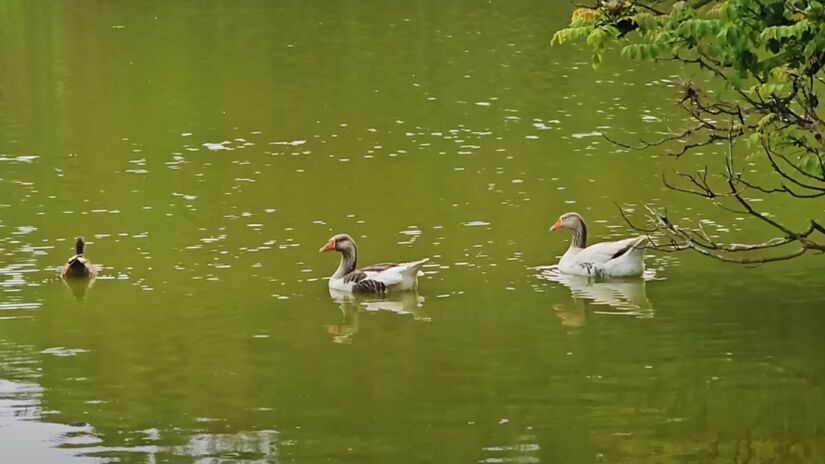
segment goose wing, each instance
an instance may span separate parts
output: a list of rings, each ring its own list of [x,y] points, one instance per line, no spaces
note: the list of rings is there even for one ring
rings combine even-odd
[[[641,247],[646,240],[646,237],[640,236],[632,238],[617,241],[597,243],[582,250],[576,257],[576,261],[580,263],[591,263],[596,265],[603,264],[620,257],[635,249]]]
[[[388,287],[401,282],[403,278],[401,271],[403,267],[395,263],[379,263],[352,272],[343,277],[344,283],[353,283],[352,291],[356,292],[375,293],[382,293],[386,291]]]
[[[376,293],[382,293],[388,290],[392,286],[400,284],[410,276],[415,276],[422,265],[430,259],[425,259],[420,261],[405,263],[382,263],[369,266],[359,270],[354,271],[344,277],[344,283],[353,283],[353,291],[357,292]]]
[[[397,263],[379,263],[363,268],[362,271],[366,273],[378,273],[390,270],[395,267],[403,266]]]

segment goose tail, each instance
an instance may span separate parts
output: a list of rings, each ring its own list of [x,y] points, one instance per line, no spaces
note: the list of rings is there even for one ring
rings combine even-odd
[[[416,275],[422,266],[430,260],[429,258],[424,258],[424,259],[407,263],[406,263],[406,269],[403,270],[402,273],[414,276]]]
[[[650,239],[646,236],[639,236],[628,243],[621,253],[618,253],[619,255],[623,254],[629,256],[641,258],[649,247],[654,246]]]
[[[646,248],[652,247],[655,245],[649,237],[644,235],[637,237],[633,245],[635,249],[641,250],[643,253]]]

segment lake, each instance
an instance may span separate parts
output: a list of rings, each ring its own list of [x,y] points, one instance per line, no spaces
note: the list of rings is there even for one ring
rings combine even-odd
[[[567,248],[570,234],[547,230],[567,210],[584,214],[592,241],[632,236],[618,205],[642,219],[643,204],[666,208],[685,225],[701,223],[719,240],[759,240],[772,236],[758,224],[664,187],[661,174],[717,163],[724,147],[712,147],[678,161],[654,151],[627,151],[605,141],[601,132],[630,143],[686,125],[678,100],[679,68],[609,57],[597,72],[584,48],[550,46],[551,33],[567,24],[572,5],[562,1],[414,1],[74,2],[9,0],[0,4],[0,415],[0,461],[6,463],[273,463],[277,462],[686,463],[770,462],[819,463],[825,461],[825,317],[820,256],[755,267],[728,265],[687,253],[648,253],[646,278],[605,284],[565,278],[551,268]],[[357,240],[360,264],[428,258],[417,291],[386,298],[344,298],[329,293],[326,282],[339,258],[317,252],[330,236],[343,231]],[[79,234],[87,238],[87,256],[102,268],[92,287],[66,285],[58,275]],[[792,218],[825,211],[821,201],[775,204],[765,203]]]

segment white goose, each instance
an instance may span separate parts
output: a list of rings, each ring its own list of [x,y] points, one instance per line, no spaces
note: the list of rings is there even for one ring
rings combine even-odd
[[[644,270],[643,256],[646,248],[650,243],[647,237],[641,236],[617,241],[597,243],[588,247],[586,243],[587,231],[583,218],[577,213],[571,212],[562,215],[549,230],[554,231],[564,228],[572,231],[573,237],[569,248],[562,257],[558,265],[559,271],[563,273],[582,276],[605,277],[622,277],[641,276]]]
[[[319,251],[324,252],[337,251],[341,253],[342,257],[339,267],[329,280],[329,289],[355,293],[376,293],[381,294],[396,291],[410,290],[417,286],[417,277],[420,267],[430,259],[428,258],[414,262],[402,263],[382,263],[356,270],[357,258],[357,250],[353,240],[348,234],[339,234],[332,237]]]

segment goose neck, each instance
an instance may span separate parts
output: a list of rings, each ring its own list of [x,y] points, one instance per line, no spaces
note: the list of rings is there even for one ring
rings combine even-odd
[[[341,254],[341,260],[338,268],[332,277],[335,278],[342,278],[356,269],[357,261],[357,254],[354,246],[352,249],[348,248],[343,248],[339,250]]]
[[[582,220],[578,220],[573,230],[572,240],[571,243],[571,247],[582,248],[586,248],[587,238],[587,230],[586,226]]]

